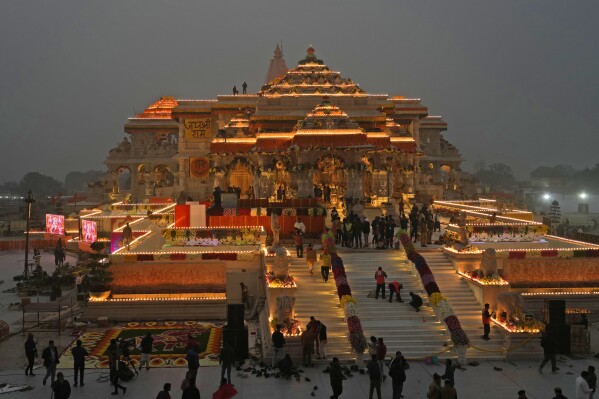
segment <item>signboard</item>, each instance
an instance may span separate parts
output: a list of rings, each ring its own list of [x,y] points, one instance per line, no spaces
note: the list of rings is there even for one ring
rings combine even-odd
[[[95,221],[86,220],[82,220],[82,241],[88,243],[93,243],[97,241],[97,225]]]
[[[204,157],[199,158],[190,158],[190,176],[198,178],[204,178],[208,176],[210,167],[209,163],[208,158]]]
[[[57,235],[61,235],[61,236],[65,235],[64,219],[64,215],[46,214],[46,232],[50,234]]]
[[[185,119],[184,124],[185,134],[184,134],[186,141],[199,141],[207,137],[211,136],[211,118],[202,118],[200,119]]]

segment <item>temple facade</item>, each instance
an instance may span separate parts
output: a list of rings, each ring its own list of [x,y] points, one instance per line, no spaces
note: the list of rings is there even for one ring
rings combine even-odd
[[[217,185],[224,191],[235,189],[242,198],[299,198],[322,197],[333,205],[346,200],[361,201],[374,205],[417,197],[424,200],[460,197],[459,184],[461,157],[459,151],[442,137],[447,125],[440,116],[429,116],[427,107],[418,99],[368,93],[350,78],[330,68],[317,57],[312,46],[295,68],[287,70],[281,49],[277,46],[267,73],[268,82],[255,94],[220,95],[210,100],[187,100],[163,97],[126,123],[124,129],[129,136],[111,151],[106,161],[112,180],[111,195],[114,200],[130,193],[137,202],[151,196],[177,197],[182,190],[195,199],[206,200]],[[130,179],[122,179],[123,172],[130,173]]]

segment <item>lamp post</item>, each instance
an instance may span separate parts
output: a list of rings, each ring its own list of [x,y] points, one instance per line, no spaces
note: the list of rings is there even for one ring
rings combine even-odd
[[[31,214],[31,206],[35,201],[33,198],[31,190],[30,189],[25,200],[25,202],[27,205],[26,223],[25,246],[25,257],[24,272],[24,276],[25,280],[29,280],[28,263],[29,239],[30,218]]]

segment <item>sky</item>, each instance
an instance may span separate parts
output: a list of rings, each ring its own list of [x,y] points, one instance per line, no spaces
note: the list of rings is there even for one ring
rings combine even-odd
[[[599,4],[596,0],[558,1],[551,0],[482,2],[478,0],[424,1],[303,0],[139,1],[61,1],[0,0],[0,181],[16,180],[31,170],[63,179],[67,171],[104,170],[103,162],[109,150],[124,138],[123,126],[126,120],[165,94],[179,98],[212,99],[247,80],[250,93],[260,89],[276,43],[281,40],[287,65],[292,68],[304,55],[309,44],[326,64],[358,83],[366,92],[421,98],[431,115],[442,115],[449,125],[444,137],[459,148],[465,160],[465,170],[478,161],[507,163],[522,180],[538,165],[570,164],[577,168],[592,167],[599,162],[599,23]]]

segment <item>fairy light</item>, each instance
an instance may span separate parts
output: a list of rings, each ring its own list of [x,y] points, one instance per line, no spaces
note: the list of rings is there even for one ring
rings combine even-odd
[[[473,278],[473,277],[462,272],[458,271],[457,274],[472,281],[474,281],[482,285],[497,286],[505,285],[509,285],[509,282],[500,277],[502,279],[501,280],[489,282],[485,281],[481,281],[481,280],[477,278]]]
[[[123,254],[118,254],[121,255],[169,255],[206,254],[247,254],[251,253],[258,254],[260,253],[255,250],[242,250],[238,251],[144,251],[140,252],[132,251],[128,251]],[[113,255],[117,254],[116,251]]]
[[[501,327],[507,331],[513,333],[523,333],[532,334],[541,333],[540,329],[534,328],[529,329],[527,328],[514,326],[510,326],[495,319],[496,318],[491,318],[491,321],[495,324]]]
[[[555,291],[551,292],[525,292],[520,294],[523,296],[563,296],[584,295],[599,295],[599,291]]]
[[[219,301],[226,300],[226,293],[210,293],[208,294],[202,294],[197,296],[191,297],[152,297],[144,296],[132,298],[131,297],[121,298],[117,298],[103,299],[90,297],[89,301],[92,302],[159,302],[166,302],[164,301],[173,302],[196,301]]]

